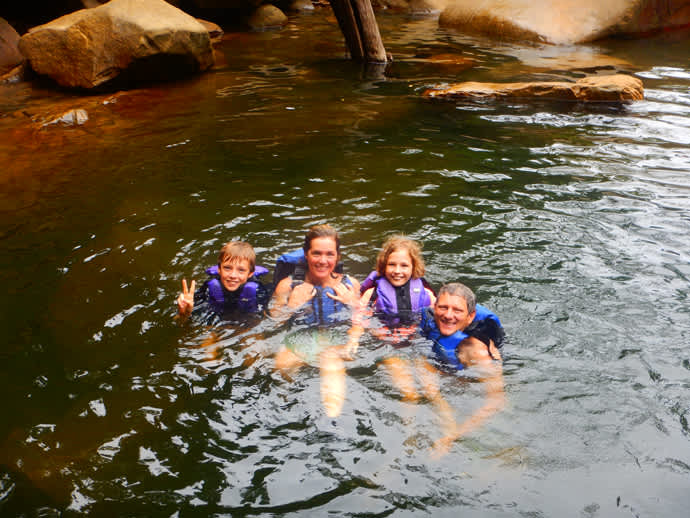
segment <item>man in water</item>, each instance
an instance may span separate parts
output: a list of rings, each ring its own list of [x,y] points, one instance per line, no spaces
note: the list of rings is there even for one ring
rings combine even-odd
[[[476,303],[475,295],[468,287],[458,283],[450,283],[441,288],[434,306],[425,311],[420,326],[420,333],[433,343],[433,351],[443,366],[459,370],[470,368],[477,373],[479,381],[483,383],[486,390],[486,402],[463,422],[458,424],[455,419],[455,412],[440,393],[440,372],[427,359],[417,359],[416,370],[424,394],[436,407],[442,420],[443,437],[436,441],[433,448],[435,456],[440,456],[448,452],[454,441],[477,428],[487,419],[504,407],[505,398],[500,349],[505,334],[498,318],[486,308]],[[400,365],[390,370],[394,381],[407,400],[416,400],[419,396],[415,393],[413,376]]]

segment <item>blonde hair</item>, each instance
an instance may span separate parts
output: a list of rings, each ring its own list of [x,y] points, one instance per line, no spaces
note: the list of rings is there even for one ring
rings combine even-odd
[[[256,255],[252,246],[248,243],[241,241],[230,241],[221,248],[218,258],[218,265],[220,266],[227,261],[235,263],[241,260],[246,260],[249,264],[250,271],[255,271]]]
[[[386,265],[391,254],[396,251],[403,250],[409,254],[412,262],[412,278],[420,278],[424,276],[425,272],[425,264],[422,257],[421,248],[418,242],[403,235],[393,235],[386,240],[383,245],[381,250],[378,255],[376,267],[377,273],[381,276],[385,276],[385,271]]]

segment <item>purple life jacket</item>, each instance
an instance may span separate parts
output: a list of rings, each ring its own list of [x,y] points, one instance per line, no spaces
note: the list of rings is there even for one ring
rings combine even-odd
[[[378,272],[372,271],[361,285],[361,293],[372,287],[375,287],[374,303],[377,312],[381,312],[387,315],[398,315],[400,311],[397,306],[396,288],[383,276],[379,276]],[[425,288],[424,282],[422,278],[414,278],[409,280],[408,284],[410,291],[410,298],[411,306],[410,310],[414,313],[418,313],[425,308],[431,306],[431,299]]]
[[[268,273],[268,269],[262,266],[257,265],[253,275],[242,287],[236,303],[236,308],[226,308],[225,291],[221,283],[218,268],[218,264],[207,268],[206,272],[211,278],[205,282],[209,302],[215,312],[221,313],[226,310],[237,309],[242,312],[249,313],[254,313],[258,311],[259,306],[259,302],[257,298],[257,290],[260,286],[257,277]]]

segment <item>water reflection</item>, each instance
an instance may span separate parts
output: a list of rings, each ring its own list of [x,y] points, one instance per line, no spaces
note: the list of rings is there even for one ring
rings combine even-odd
[[[627,61],[646,84],[646,100],[621,109],[556,103],[428,105],[416,93],[432,84],[466,77],[514,80],[516,56],[520,45],[495,47],[491,42],[437,30],[431,21],[384,15],[380,21],[388,49],[397,60],[386,80],[367,80],[332,52],[342,47],[335,24],[307,15],[312,32],[289,30],[291,45],[280,45],[281,33],[245,35],[226,40],[227,67],[197,80],[119,94],[111,104],[102,99],[76,100],[10,85],[2,103],[3,156],[0,274],[3,284],[3,417],[0,424],[0,515],[220,516],[322,514],[360,515],[455,514],[561,514],[564,509],[585,515],[684,515],[688,502],[688,287],[690,268],[688,186],[688,110],[686,41],[652,40],[601,43],[601,53]],[[272,265],[279,253],[297,247],[307,227],[330,220],[344,233],[346,267],[360,280],[369,272],[378,242],[395,230],[422,241],[432,284],[462,279],[501,316],[508,333],[505,367],[507,408],[436,462],[428,456],[440,428],[433,405],[405,403],[379,367],[381,343],[367,338],[346,371],[347,392],[341,415],[333,420],[322,409],[318,368],[306,365],[289,384],[274,368],[273,355],[287,338],[284,330],[263,321],[253,328],[178,326],[172,320],[179,278],[192,273],[199,279],[221,243],[241,237],[255,244],[261,264]],[[56,102],[89,111],[89,120],[79,127],[31,126],[19,111],[40,115]],[[469,380],[442,378],[440,387],[461,418],[481,403],[481,387]],[[419,58],[443,52],[471,55],[481,65],[470,70],[418,65]]]

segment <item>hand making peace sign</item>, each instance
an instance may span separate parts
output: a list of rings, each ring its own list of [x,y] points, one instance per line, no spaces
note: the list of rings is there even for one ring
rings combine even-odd
[[[178,309],[179,314],[183,316],[188,316],[191,314],[194,307],[194,302],[195,282],[193,279],[188,290],[186,279],[182,279],[182,294],[181,292],[177,299]]]

